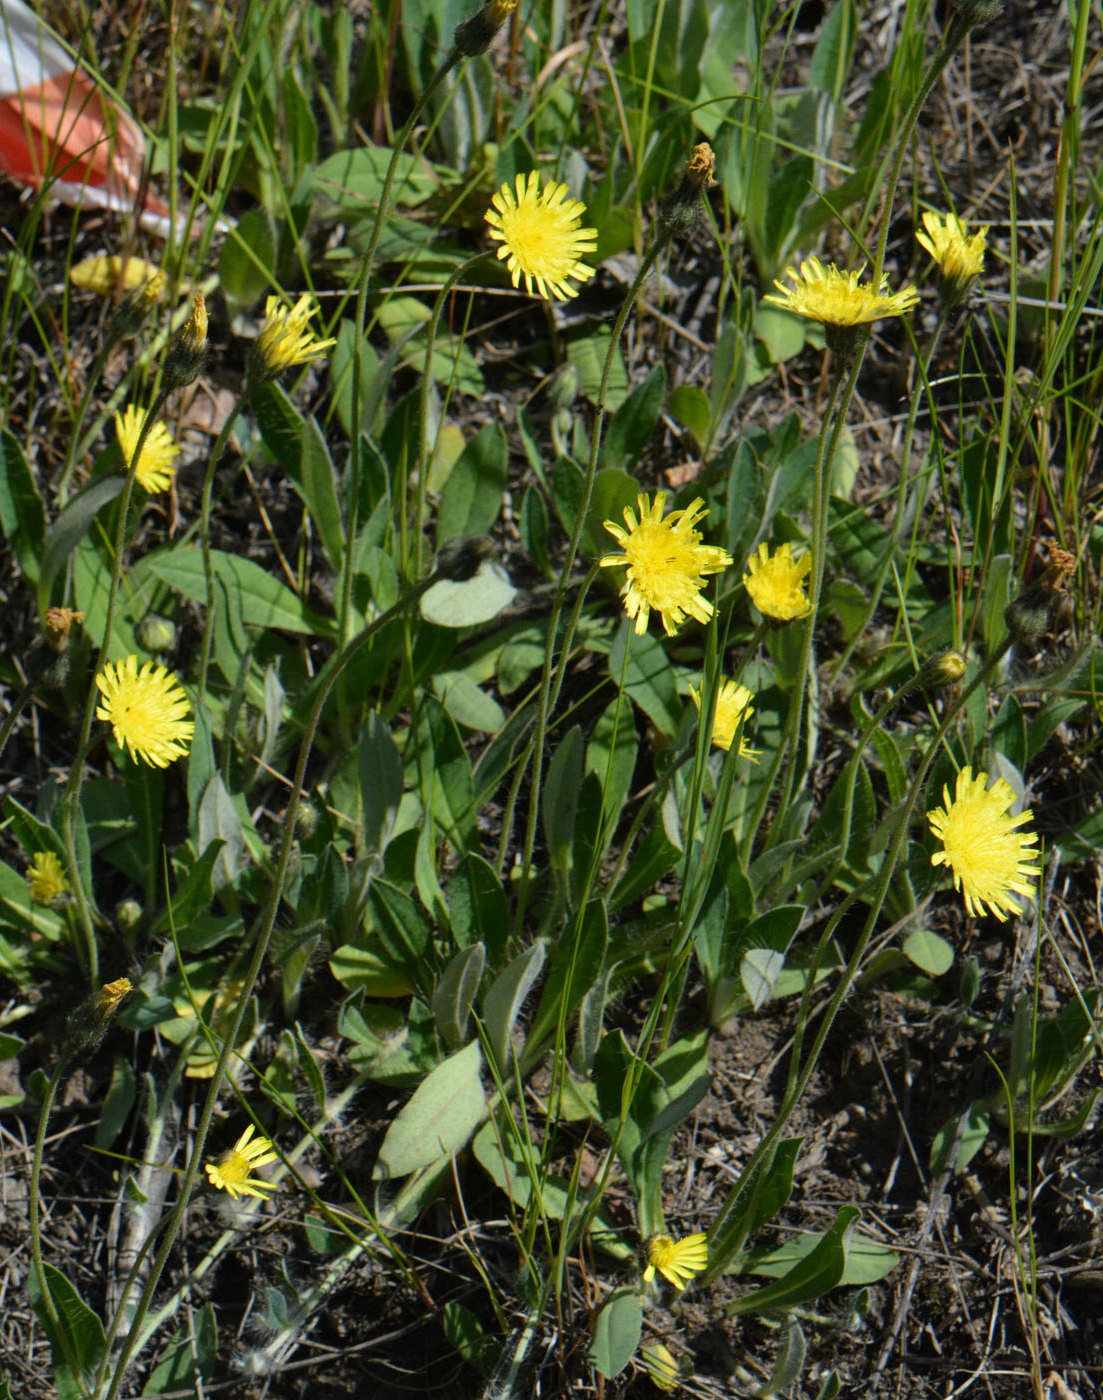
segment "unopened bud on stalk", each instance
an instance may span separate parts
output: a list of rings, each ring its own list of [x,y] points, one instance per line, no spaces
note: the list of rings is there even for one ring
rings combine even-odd
[[[119,901],[115,908],[115,923],[118,930],[128,942],[139,929],[144,917],[144,911],[142,905],[131,897]]]
[[[664,203],[661,212],[662,221],[675,233],[685,233],[691,228],[699,213],[701,198],[706,188],[716,183],[714,176],[715,158],[711,146],[705,141],[695,147],[679,184]]]
[[[193,383],[202,371],[207,352],[207,315],[203,293],[197,291],[194,297],[192,314],[170,342],[166,356],[164,368],[164,382],[169,389],[180,388]]]
[[[955,651],[947,650],[930,657],[924,664],[921,673],[921,680],[927,689],[936,689],[949,687],[959,682],[965,673],[967,664],[965,658]]]
[[[968,30],[993,21],[1004,10],[1003,0],[953,0],[954,17]]]
[[[169,619],[153,613],[148,613],[140,620],[135,630],[135,634],[139,644],[145,651],[158,654],[168,652],[175,646],[177,634],[176,625]]]
[[[71,627],[74,623],[79,624],[84,620],[83,612],[72,610],[66,607],[56,606],[47,610],[44,626],[46,640],[51,649],[58,654],[64,652],[69,644]]]
[[[131,291],[115,309],[108,323],[108,336],[113,339],[134,335],[141,329],[150,313],[162,297],[166,281],[164,271],[159,270],[141,286]]]
[[[122,1001],[132,989],[132,984],[126,976],[103,986],[84,1001],[69,1017],[69,1052],[89,1050],[98,1045],[117,1012]]]
[[[1023,590],[1005,609],[1005,621],[1014,640],[1021,644],[1033,644],[1047,629],[1055,606],[1066,578],[1075,571],[1076,557],[1055,545],[1049,548],[1049,558],[1040,576]]]
[[[486,52],[501,27],[517,7],[518,0],[488,0],[478,12],[457,26],[453,35],[454,48],[464,57],[474,57]]]

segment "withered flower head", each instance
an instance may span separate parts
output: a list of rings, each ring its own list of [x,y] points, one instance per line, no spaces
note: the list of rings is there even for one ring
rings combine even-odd
[[[45,620],[44,629],[47,642],[54,652],[60,654],[68,647],[71,625],[83,623],[84,613],[60,606],[48,608]]]

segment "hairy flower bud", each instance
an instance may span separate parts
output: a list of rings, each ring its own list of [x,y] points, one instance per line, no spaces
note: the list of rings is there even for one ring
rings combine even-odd
[[[454,31],[453,38],[455,48],[463,57],[472,57],[485,53],[501,27],[517,7],[518,0],[488,0],[476,14],[461,22]]]
[[[99,1044],[116,1014],[121,1003],[133,988],[130,980],[125,976],[103,986],[81,1003],[68,1019],[70,1053],[90,1050]]]
[[[1076,557],[1055,545],[1049,548],[1049,558],[1040,576],[1021,591],[1017,597],[1008,604],[1004,616],[1009,630],[1016,643],[1032,645],[1049,627],[1051,617],[1065,580],[1076,569]]]
[[[662,206],[661,219],[675,233],[687,232],[698,217],[702,195],[707,187],[716,183],[714,176],[715,158],[711,146],[706,142],[700,142],[694,149],[678,185]]]
[[[194,295],[192,314],[169,343],[164,366],[164,382],[170,388],[180,388],[192,383],[202,371],[207,356],[207,329],[208,323],[204,296],[201,290]]]

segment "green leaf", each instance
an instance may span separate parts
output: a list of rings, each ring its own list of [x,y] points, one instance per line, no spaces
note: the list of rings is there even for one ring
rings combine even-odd
[[[336,207],[345,218],[364,218],[373,213],[381,200],[386,172],[393,155],[391,148],[381,145],[369,145],[339,152],[322,162],[310,175],[313,190]],[[396,204],[413,207],[426,201],[438,189],[439,180],[425,159],[402,152],[397,159],[391,195]]]
[[[200,857],[212,842],[221,841],[218,856],[211,869],[212,888],[216,892],[224,886],[233,884],[240,870],[244,848],[244,828],[236,807],[220,776],[217,772],[210,780],[199,806],[197,824],[197,843]]]
[[[470,851],[462,859],[449,884],[447,898],[452,933],[456,943],[462,947],[481,941],[486,947],[491,965],[496,967],[504,952],[508,929],[508,907],[503,886],[493,867],[479,854]]]
[[[91,1392],[96,1370],[103,1358],[106,1346],[104,1327],[99,1317],[85,1302],[66,1276],[47,1263],[44,1270],[54,1316],[49,1310],[41,1292],[37,1273],[32,1270],[28,1279],[30,1301],[50,1341],[58,1400],[83,1400]]]
[[[385,1137],[373,1173],[373,1180],[386,1180],[404,1176],[461,1151],[485,1116],[486,1104],[480,1073],[482,1057],[478,1042],[474,1041],[444,1061],[429,1074],[394,1120]]]
[[[668,405],[672,417],[689,431],[699,448],[707,441],[711,420],[711,409],[708,395],[697,385],[684,384],[678,386],[671,392]]]
[[[846,1267],[834,1286],[863,1286],[881,1280],[899,1263],[899,1257],[894,1251],[869,1237],[854,1233],[845,1241]],[[803,1233],[787,1241],[778,1248],[754,1257],[751,1269],[752,1273],[783,1279],[800,1270],[802,1262],[806,1265],[828,1237],[824,1235]],[[857,1207],[847,1207],[843,1210],[857,1211]],[[806,1294],[812,1298],[818,1294]],[[838,1220],[833,1231],[838,1229]]]
[[[130,1114],[136,1099],[136,1077],[130,1062],[116,1055],[110,1085],[104,1100],[94,1139],[97,1150],[108,1148],[117,1138]]]
[[[336,623],[309,610],[291,589],[251,560],[212,549],[212,561],[215,574],[238,592],[244,621],[249,626],[278,629],[324,637],[334,637]],[[182,545],[152,553],[137,563],[132,570],[135,587],[150,587],[148,573],[160,579],[182,595],[194,601],[205,603],[206,593],[202,553],[197,547]]]
[[[121,493],[125,484],[125,477],[113,474],[95,480],[71,498],[56,519],[46,535],[37,592],[40,612],[44,613],[49,605],[52,584],[59,571],[69,560],[79,543],[87,533],[98,512]]]
[[[755,1396],[763,1400],[786,1390],[797,1378],[802,1370],[806,1353],[806,1343],[802,1332],[795,1318],[789,1318],[783,1331],[770,1377],[766,1383],[755,1392]]]
[[[603,1376],[610,1379],[620,1374],[630,1362],[638,1346],[642,1329],[642,1312],[640,1302],[633,1289],[615,1290],[596,1318],[589,1357],[596,1370]]]
[[[579,372],[581,390],[594,404],[598,400],[603,368],[609,350],[611,331],[603,330],[589,336],[584,336],[572,341],[568,349],[569,360]],[[625,401],[628,379],[619,347],[615,352],[605,400],[607,409],[617,409]]]
[[[542,971],[546,955],[544,943],[539,940],[512,960],[492,984],[485,997],[483,1014],[490,1051],[499,1074],[503,1078],[509,1075],[512,1069],[513,1028],[525,1000]]]
[[[981,1149],[988,1136],[991,1118],[990,1108],[986,1100],[980,1098],[971,1104],[965,1114],[965,1124],[961,1132],[961,1142],[954,1171],[961,1172]],[[930,1151],[930,1168],[932,1175],[938,1176],[948,1165],[953,1147],[958,1135],[960,1116],[955,1115],[935,1134]]]
[[[846,1271],[848,1241],[861,1213],[856,1206],[844,1206],[830,1229],[820,1237],[813,1237],[813,1245],[807,1254],[792,1262],[787,1258],[779,1262],[784,1271],[776,1282],[727,1305],[724,1310],[728,1316],[765,1312],[792,1307],[819,1297],[841,1282]]]
[[[580,726],[574,725],[563,737],[548,766],[541,803],[545,839],[553,866],[560,874],[564,872],[572,844],[584,769],[583,735]]]
[[[262,437],[306,505],[317,529],[330,564],[337,569],[343,559],[345,543],[334,469],[325,438],[315,419],[303,417],[277,382],[267,382],[254,392],[253,401]]]
[[[785,955],[772,949],[752,948],[741,959],[740,976],[753,1008],[757,1011],[773,998],[777,982],[785,965]]]
[[[484,560],[473,577],[463,581],[442,580],[432,585],[421,598],[420,611],[423,618],[437,626],[453,629],[480,626],[492,620],[510,604],[516,593],[503,567],[494,560]]]
[[[602,445],[600,459],[603,466],[632,467],[652,437],[659,417],[666,388],[666,373],[661,361],[651,371],[643,382],[625,398],[609,425]]]
[[[46,514],[34,478],[18,440],[5,428],[0,434],[0,525],[23,575],[33,587],[37,582],[46,539]]]
[[[357,751],[359,781],[365,848],[369,853],[383,853],[386,849],[404,791],[404,780],[402,759],[386,724],[377,711],[371,710],[361,734]]]
[[[903,943],[903,951],[912,963],[932,977],[942,976],[952,966],[954,958],[954,948],[948,941],[924,927],[917,927],[910,931]]]
[[[273,285],[277,256],[278,235],[273,216],[269,210],[261,206],[246,210],[228,230],[218,258],[219,288],[227,298],[243,307],[251,306]]]
[[[199,1392],[196,1386],[197,1374],[207,1381],[212,1378],[217,1354],[218,1328],[213,1304],[209,1304],[191,1313],[189,1324],[177,1331],[162,1353],[141,1391],[143,1396],[155,1396],[174,1391]]]
[[[678,700],[673,669],[661,643],[649,633],[638,635],[626,619],[619,628],[610,650],[608,668],[610,676],[616,685],[623,685],[624,691],[647,716],[661,733],[671,738],[677,731],[681,708]]]
[[[443,489],[437,515],[436,543],[438,548],[447,541],[456,538],[476,538],[488,534],[499,514],[506,480],[508,449],[504,432],[498,423],[490,423],[483,427],[466,446],[454,466]]]
[[[449,1050],[455,1050],[464,1044],[471,1010],[486,964],[486,949],[480,941],[456,953],[449,962],[442,975],[432,1000],[432,1010],[442,1039]]]
[[[434,675],[432,682],[433,688],[444,707],[458,725],[477,731],[492,734],[497,732],[505,722],[505,715],[500,705],[465,672],[457,671],[441,671]]]

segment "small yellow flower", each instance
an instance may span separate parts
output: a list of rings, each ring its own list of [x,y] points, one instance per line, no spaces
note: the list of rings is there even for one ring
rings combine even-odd
[[[716,704],[711,742],[725,751],[729,751],[737,729],[742,720],[742,728],[740,732],[739,755],[756,762],[760,753],[747,744],[746,734],[753,720],[752,701],[754,697],[750,689],[725,677],[721,682]],[[700,693],[691,686],[691,696],[699,712],[701,708]]]
[[[674,510],[664,518],[663,513],[669,492],[659,491],[652,506],[646,493],[637,495],[638,518],[629,506],[623,510],[627,528],[606,519],[603,526],[623,547],[623,553],[604,556],[598,562],[601,567],[627,566],[627,579],[621,591],[628,617],[634,619],[636,635],[646,632],[651,609],[660,613],[666,635],[673,635],[687,615],[706,623],[714,611],[712,603],[701,595],[704,575],[721,572],[733,562],[730,555],[722,548],[704,545],[694,523],[707,512],[703,499],[695,499],[687,508]]]
[[[707,1266],[708,1258],[707,1236],[703,1231],[675,1241],[667,1234],[656,1234],[647,1243],[646,1250],[648,1263],[643,1272],[643,1280],[648,1283],[652,1281],[657,1271],[680,1292],[690,1280]]]
[[[923,214],[923,223],[927,233],[916,231],[916,239],[938,265],[944,294],[956,301],[982,272],[988,227],[984,226],[972,235],[967,235],[967,224],[952,213],[943,218],[936,213],[928,211]]]
[[[278,297],[272,296],[267,299],[265,324],[253,346],[250,357],[252,374],[259,379],[271,379],[291,366],[305,364],[323,355],[337,343],[334,339],[319,340],[311,330],[308,322],[315,307],[315,299],[307,293],[298,298],[292,309],[282,305]]]
[[[276,1185],[252,1175],[255,1170],[277,1159],[278,1155],[269,1139],[260,1135],[253,1141],[254,1127],[251,1123],[232,1148],[227,1150],[214,1162],[205,1162],[205,1169],[210,1182],[217,1189],[227,1191],[236,1201],[242,1194],[264,1200],[267,1193],[276,1190]]]
[[[1008,782],[1001,778],[987,788],[989,775],[983,772],[974,777],[968,764],[957,775],[954,799],[945,786],[943,792],[945,806],[926,813],[931,828],[945,848],[931,855],[932,864],[950,866],[955,889],[961,889],[968,912],[975,916],[985,913],[985,906],[1003,922],[1009,913],[1021,914],[1021,906],[1011,897],[1013,893],[1033,897],[1038,874],[1037,835],[1015,830],[1033,817],[1029,808],[1013,818],[1008,814],[1016,795]]]
[[[163,423],[157,423],[152,426],[142,447],[135,471],[135,480],[146,492],[153,494],[167,489],[172,482],[176,469],[172,464],[180,449]],[[124,471],[130,467],[146,416],[145,409],[130,405],[121,413],[115,413],[116,436],[123,460]]]
[[[641,1348],[640,1358],[654,1385],[662,1391],[671,1392],[677,1389],[681,1374],[677,1360],[664,1344],[655,1343]]]
[[[535,285],[540,297],[564,300],[579,294],[568,278],[584,281],[594,275],[594,269],[580,259],[582,255],[596,249],[597,235],[594,229],[579,227],[586,205],[570,196],[567,185],[551,182],[540,192],[537,172],[530,172],[528,176],[518,175],[515,182],[516,196],[507,183],[492,198],[492,207],[484,216],[491,229],[490,238],[503,244],[496,256],[506,262],[515,288],[523,275],[530,296]]]
[[[800,263],[799,271],[789,267],[787,274],[793,284],[790,288],[775,279],[775,285],[783,295],[768,294],[765,301],[831,327],[850,327],[874,321],[883,317],[902,315],[919,301],[919,294],[914,285],[892,294],[884,278],[879,289],[859,280],[864,267],[852,272],[841,272],[833,263],[826,269],[816,256]]]
[[[743,575],[743,581],[754,604],[764,616],[778,622],[787,622],[807,616],[811,605],[804,591],[804,580],[811,570],[811,555],[805,552],[799,559],[793,559],[792,544],[786,541],[772,556],[765,542],[748,561],[749,572]]]
[[[59,858],[53,851],[39,851],[34,855],[26,872],[32,903],[49,906],[69,889],[69,883]]]
[[[141,759],[152,766],[163,768],[188,752],[194,728],[188,699],[175,677],[163,666],[147,660],[139,670],[137,656],[131,655],[121,662],[108,663],[96,677],[96,684],[103,697],[95,716],[112,724],[116,742],[128,749],[134,761]]]

